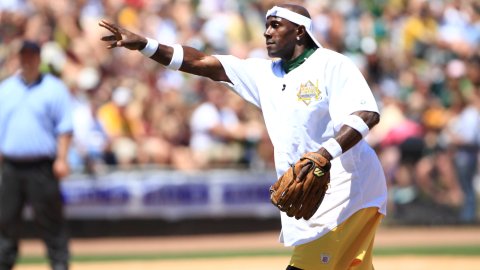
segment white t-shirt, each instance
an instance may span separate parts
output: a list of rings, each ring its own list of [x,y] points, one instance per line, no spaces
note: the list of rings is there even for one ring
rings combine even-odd
[[[195,109],[190,120],[190,125],[192,133],[190,143],[190,147],[195,150],[206,150],[219,143],[223,143],[223,140],[211,134],[209,130],[218,125],[222,125],[227,127],[236,125],[239,121],[237,116],[233,110],[227,108],[217,109],[212,103],[206,102]]]
[[[470,105],[470,106],[465,107],[457,117],[452,119],[448,127],[449,131],[462,140],[462,145],[475,147],[480,144],[480,113],[478,109],[474,106]]]
[[[107,135],[98,120],[93,117],[92,113],[92,109],[90,104],[86,101],[78,99],[74,99],[72,103],[73,103],[73,110],[72,114],[73,122],[73,146],[77,147],[81,151],[89,153],[102,153],[104,149],[108,143]]]
[[[268,132],[274,147],[274,153],[277,176],[279,177],[306,152],[319,150],[321,144],[336,134],[339,130],[345,117],[356,111],[371,111],[378,112],[378,107],[369,87],[358,68],[346,57],[329,49],[319,48],[301,65],[287,74],[282,70],[280,62],[262,59],[240,59],[233,56],[216,56],[222,64],[231,82],[230,87],[246,100],[259,107],[262,111]],[[365,141],[362,140],[348,151],[332,161],[331,176],[331,185],[320,207],[310,220],[290,218],[285,213],[281,212],[282,224],[281,241],[287,246],[297,245],[309,242],[318,238],[325,234],[359,210],[368,207],[378,207],[381,214],[386,214],[386,203],[387,193],[384,173],[376,154]]]

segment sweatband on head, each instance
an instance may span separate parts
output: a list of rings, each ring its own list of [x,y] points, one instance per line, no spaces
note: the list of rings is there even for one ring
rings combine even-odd
[[[166,67],[173,70],[178,70],[181,66],[183,62],[184,55],[184,51],[182,46],[179,44],[175,44],[171,47],[173,47],[173,54],[170,63]]]
[[[154,55],[158,48],[159,44],[159,42],[155,40],[150,38],[145,38],[147,39],[147,43],[145,47],[141,50],[140,51],[142,54],[148,57],[150,57]]]
[[[349,126],[357,131],[364,137],[368,134],[369,130],[369,128],[362,118],[357,115],[352,114],[348,116],[347,117],[343,124]]]
[[[319,48],[323,48],[322,47],[319,41],[314,37],[313,32],[313,24],[311,19],[298,13],[292,11],[288,9],[281,7],[275,6],[266,12],[266,19],[270,16],[274,16],[286,19],[287,20],[298,25],[302,25],[305,27],[306,31],[310,37]]]

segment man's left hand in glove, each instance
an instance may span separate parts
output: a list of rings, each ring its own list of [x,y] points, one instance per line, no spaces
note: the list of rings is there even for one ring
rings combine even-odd
[[[323,201],[325,194],[330,182],[330,169],[331,165],[329,160],[317,152],[308,152],[301,157],[299,161],[292,165],[270,188],[270,199],[273,204],[289,216],[298,219],[302,218],[306,220],[310,219]]]

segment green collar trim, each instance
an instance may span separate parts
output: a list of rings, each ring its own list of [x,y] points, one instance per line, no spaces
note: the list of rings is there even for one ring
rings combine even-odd
[[[282,67],[286,74],[287,73],[288,73],[296,68],[306,61],[305,60],[309,57],[315,52],[317,48],[316,47],[312,47],[305,50],[303,51],[301,55],[294,59],[289,61],[282,61]]]

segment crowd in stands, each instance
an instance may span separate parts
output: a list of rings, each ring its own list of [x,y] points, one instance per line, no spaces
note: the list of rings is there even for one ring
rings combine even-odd
[[[149,166],[188,171],[229,166],[240,168],[273,168],[273,151],[259,111],[229,91],[225,91],[226,86],[195,76],[169,70],[136,52],[121,49],[107,50],[100,37],[107,33],[97,25],[100,20],[105,19],[166,44],[180,43],[213,54],[231,54],[240,57],[267,57],[263,36],[266,10],[279,1],[271,0],[75,0],[2,0],[0,4],[0,80],[16,71],[19,62],[14,53],[23,38],[42,43],[42,69],[60,76],[69,85],[75,100],[74,114],[75,132],[70,161],[75,170],[91,172],[110,165],[128,169]],[[380,106],[381,121],[366,138],[375,147],[384,166],[391,194],[392,208],[420,197],[427,197],[439,204],[461,208],[461,219],[466,222],[475,221],[476,207],[474,180],[477,174],[480,134],[480,2],[473,0],[336,0],[304,0],[295,2],[305,5],[311,14],[317,38],[327,48],[343,53],[352,59],[364,74]]]

